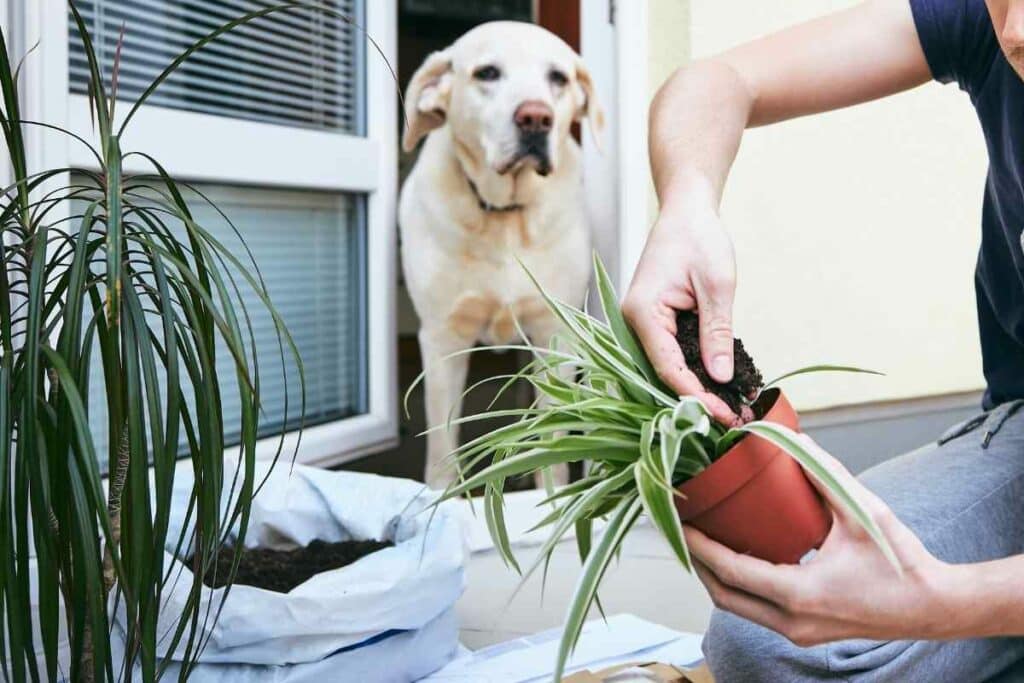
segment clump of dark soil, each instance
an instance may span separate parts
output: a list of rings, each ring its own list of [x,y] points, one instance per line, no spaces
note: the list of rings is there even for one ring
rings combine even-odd
[[[734,373],[731,381],[723,384],[713,380],[707,371],[701,357],[699,342],[699,318],[693,311],[678,311],[676,321],[677,330],[676,337],[688,367],[708,391],[721,399],[745,422],[753,419],[754,415],[747,402],[755,397],[765,381],[739,338],[734,339]]]
[[[374,540],[333,542],[314,540],[307,546],[291,550],[253,549],[243,549],[234,583],[252,586],[282,593],[286,593],[317,574],[346,566],[376,551],[393,546],[392,542]],[[221,548],[216,561],[203,577],[203,584],[215,589],[225,585],[238,546],[226,546]],[[192,557],[185,561],[191,565]]]

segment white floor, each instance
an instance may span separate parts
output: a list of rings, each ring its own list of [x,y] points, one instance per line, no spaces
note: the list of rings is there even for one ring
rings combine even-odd
[[[471,521],[471,543],[476,549],[468,565],[467,588],[457,606],[461,622],[463,645],[473,649],[561,625],[580,570],[574,539],[563,540],[552,558],[542,599],[540,569],[510,602],[509,598],[521,581],[515,571],[505,567],[497,553],[489,545],[483,521],[479,517]],[[645,520],[633,530],[624,545],[621,559],[608,570],[599,595],[607,614],[629,613],[680,631],[704,632],[710,615],[711,603],[701,584],[683,569],[656,531]],[[510,526],[526,529],[539,517],[535,506],[539,498],[536,491],[508,495],[506,514]],[[515,552],[522,565],[533,559],[537,549],[537,534],[517,534],[514,528],[511,536],[521,538]]]

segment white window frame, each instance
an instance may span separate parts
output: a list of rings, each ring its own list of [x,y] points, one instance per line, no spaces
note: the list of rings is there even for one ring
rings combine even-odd
[[[282,126],[146,105],[136,115],[122,144],[124,151],[141,150],[160,160],[171,175],[195,181],[361,193],[366,193],[366,413],[304,429],[297,461],[329,467],[393,446],[398,440],[397,371],[395,336],[397,152],[396,87],[388,65],[397,61],[397,0],[366,0],[365,29],[381,51],[368,44],[365,54],[365,137]],[[24,4],[16,25],[21,35],[17,45],[40,45],[27,61],[22,80],[25,118],[59,125],[91,141],[95,139],[88,111],[88,97],[69,93],[67,0],[41,0]],[[27,132],[31,168],[95,168],[95,160],[87,150],[61,136],[35,129]],[[264,438],[257,444],[257,457],[271,457],[277,451],[279,436]],[[291,453],[299,436],[294,430],[285,435],[285,453]],[[124,170],[152,172],[130,158]],[[188,130],[191,139],[182,139],[168,132]],[[121,105],[121,116],[129,108]]]
[[[620,294],[625,294],[644,246],[649,227],[648,214],[653,190],[648,161],[647,127],[649,51],[648,47],[649,13],[647,0],[580,0],[581,55],[591,71],[599,97],[605,106],[606,122],[603,151],[596,149],[587,135],[583,136],[583,168],[588,216],[594,233],[595,244]],[[593,292],[590,307],[595,311],[599,304]]]
[[[11,12],[8,0],[0,0],[0,28],[8,41],[11,39]],[[8,160],[5,158],[0,161],[0,187],[6,187],[10,184],[11,170]]]

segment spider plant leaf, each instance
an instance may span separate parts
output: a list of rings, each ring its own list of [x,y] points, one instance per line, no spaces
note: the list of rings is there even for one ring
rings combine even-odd
[[[537,377],[531,377],[528,381],[538,390],[547,397],[561,403],[571,403],[575,401],[577,397],[570,387],[560,386],[555,382],[543,380]]]
[[[482,471],[470,476],[464,481],[447,489],[437,501],[437,503],[462,495],[486,483],[536,470],[547,466],[577,461],[585,457],[586,451],[582,449],[561,450],[557,451],[542,448],[528,450],[511,456],[493,464]]]
[[[488,483],[485,488],[484,499],[485,518],[489,531],[499,555],[507,567],[513,568],[516,572],[521,574],[521,569],[513,553],[504,517],[504,502],[501,490],[504,483],[502,479],[493,483]]]
[[[702,402],[697,398],[690,396],[681,397],[673,409],[672,416],[673,423],[678,426],[681,421],[687,426],[695,425],[699,427],[696,431],[702,435],[706,436],[710,431],[711,427],[710,418],[710,414]]]
[[[527,530],[528,532],[532,532],[560,521],[573,504],[577,503],[582,494],[576,494],[570,501],[559,506],[552,504],[554,509],[550,510],[546,515]]]
[[[748,434],[744,429],[732,428],[716,441],[715,446],[715,460],[721,457],[738,442],[738,440]]]
[[[526,344],[504,344],[481,347],[475,347],[454,352],[443,357],[439,360],[444,361],[464,355],[485,352],[510,351],[526,351],[543,355],[546,357],[562,359],[575,365],[585,365],[585,359],[554,349],[545,349]],[[409,414],[409,399],[414,390],[425,381],[425,372],[421,372],[410,384],[403,397],[403,409],[408,417]]]
[[[594,363],[604,368],[614,375],[626,381],[626,388],[632,393],[639,395],[641,390],[653,399],[668,405],[674,404],[675,399],[666,392],[649,382],[637,371],[630,369],[621,357],[617,357],[607,349],[600,346],[596,341],[593,333],[588,331],[580,325],[573,312],[582,313],[554,299],[547,293],[528,269],[520,263],[525,272],[548,306],[577,342],[587,351]]]
[[[627,324],[622,314],[614,287],[602,261],[595,250],[593,257],[594,268],[598,292],[605,318],[611,331],[619,345],[629,356],[636,366],[650,383],[656,386],[663,386],[654,369],[643,350],[631,328]]]
[[[783,380],[796,376],[809,373],[832,372],[858,373],[884,376],[884,373],[872,370],[852,366],[832,365],[823,364],[804,367],[784,374],[775,378],[768,382],[762,387],[762,391],[778,383]]]
[[[626,468],[618,474],[605,480],[571,502],[559,508],[552,520],[557,522],[545,541],[537,552],[534,560],[521,575],[521,579],[509,600],[515,597],[541,563],[549,557],[570,527],[575,525],[578,532],[580,523],[585,521],[584,530],[586,534],[590,529],[592,524],[588,514],[600,504],[607,500],[607,496],[629,483],[633,476],[630,468]],[[583,546],[589,553],[589,537],[582,540]],[[578,549],[581,549],[581,561],[585,560],[586,555],[578,545],[582,542],[577,535]]]
[[[549,496],[553,494],[555,490],[554,478],[550,467],[544,467],[540,472],[544,491],[546,496]]]
[[[575,521],[576,541],[577,549],[581,564],[585,563],[592,546],[592,539],[593,521],[589,518],[582,518]]]
[[[522,441],[494,440],[492,448],[532,447],[548,449],[554,451],[567,452],[572,451],[622,453],[622,458],[629,462],[636,459],[636,445],[635,440],[623,437],[619,433],[610,431],[602,433],[591,432],[586,434],[553,434],[549,424],[542,433],[535,434],[526,434]],[[549,438],[542,439],[530,438],[546,432]]]
[[[891,546],[882,531],[856,498],[850,494],[813,452],[804,447],[798,438],[797,434],[785,426],[774,423],[760,421],[746,424],[739,429],[765,439],[774,444],[795,460],[812,476],[828,489],[854,519],[863,527],[896,570],[901,572],[900,565]]]
[[[542,507],[553,504],[560,500],[588,490],[602,481],[606,478],[603,474],[599,475],[590,474],[578,480],[557,488],[553,493],[548,495],[537,503],[536,507]]]
[[[561,681],[568,659],[578,639],[590,607],[593,603],[600,583],[614,554],[620,548],[625,537],[641,512],[642,505],[635,496],[624,500],[615,511],[597,544],[588,555],[570,601],[557,654],[553,680]]]
[[[422,437],[434,432],[447,430],[452,426],[481,421],[511,417],[517,417],[521,418],[541,415],[540,411],[534,408],[514,408],[496,410],[455,418],[443,424],[436,425],[426,428],[415,436]]]
[[[662,424],[668,430],[662,432],[658,451],[646,448],[634,471],[638,494],[648,515],[684,568],[689,572],[692,566],[691,561],[679,518],[673,500],[675,494],[672,484],[672,480],[683,439],[683,435],[675,431],[670,419],[665,419]]]

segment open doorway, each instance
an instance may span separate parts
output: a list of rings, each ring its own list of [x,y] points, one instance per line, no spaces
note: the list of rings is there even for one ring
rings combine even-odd
[[[499,20],[527,21],[537,23],[557,34],[576,50],[580,50],[580,0],[463,0],[457,3],[446,0],[398,0],[398,77],[403,92],[416,69],[431,52],[445,48],[470,29],[482,23]],[[426,439],[416,436],[425,429],[423,392],[421,387],[410,396],[408,418],[403,406],[400,411],[399,444],[394,448],[348,463],[345,468],[416,479],[423,478]],[[397,294],[397,326],[398,397],[401,402],[407,389],[422,369],[417,336],[419,323],[401,276],[402,270],[399,266]],[[483,353],[472,355],[467,387],[485,378],[515,372],[527,361],[523,355],[515,353]],[[471,414],[484,410],[492,400],[500,383],[475,389],[464,401],[464,414]],[[494,407],[508,408],[528,405],[533,398],[532,391],[522,388],[506,393]],[[403,181],[416,160],[417,151],[398,154],[399,180]],[[463,441],[474,438],[498,424],[467,423],[463,428],[461,437]],[[401,122],[400,115],[396,125],[400,136]]]

